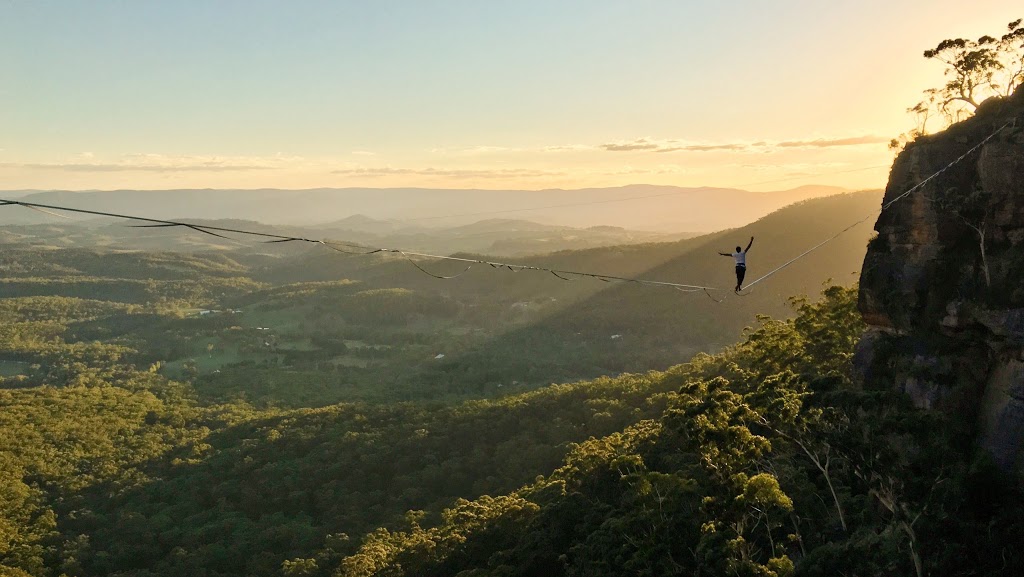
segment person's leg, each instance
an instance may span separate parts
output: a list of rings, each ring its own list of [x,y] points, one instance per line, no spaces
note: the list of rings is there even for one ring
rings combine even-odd
[[[746,270],[745,266],[736,266],[736,273],[737,281],[736,290],[737,292],[741,290]]]

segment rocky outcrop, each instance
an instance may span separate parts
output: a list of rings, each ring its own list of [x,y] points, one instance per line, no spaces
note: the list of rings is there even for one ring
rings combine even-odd
[[[1024,471],[1024,88],[1008,99],[990,99],[970,118],[940,133],[919,138],[902,151],[892,168],[883,206],[942,169],[941,174],[882,212],[874,228],[879,234],[869,245],[861,275],[859,307],[871,329],[861,342],[855,361],[862,379],[870,386],[894,386],[906,392],[918,407],[953,412],[971,421],[979,441],[1003,468]],[[943,169],[987,138],[986,143],[949,168]]]

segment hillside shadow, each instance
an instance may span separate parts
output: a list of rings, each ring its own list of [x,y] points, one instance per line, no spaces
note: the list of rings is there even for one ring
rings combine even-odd
[[[872,232],[870,219],[763,282],[741,297],[729,291],[683,293],[676,290],[625,283],[604,284],[590,278],[577,281],[598,287],[593,292],[523,326],[512,329],[419,373],[416,378],[441,389],[452,387],[491,395],[499,385],[514,389],[601,375],[660,369],[683,362],[698,352],[713,352],[738,340],[744,327],[753,325],[760,313],[783,319],[792,315],[789,298],[802,295],[817,296],[826,280],[845,285],[855,282]],[[730,287],[734,284],[733,261],[717,254],[756,236],[749,258],[748,283],[849,225],[851,219],[878,209],[881,191],[850,194],[808,201],[783,209],[745,227],[696,239],[682,250],[631,274],[639,277],[672,282]],[[624,274],[604,269],[609,274]]]

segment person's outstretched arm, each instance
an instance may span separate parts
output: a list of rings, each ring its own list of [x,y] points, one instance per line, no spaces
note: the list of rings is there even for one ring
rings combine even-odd
[[[729,253],[725,253],[719,252],[718,254],[722,256],[732,257],[731,256],[733,255]]]
[[[749,251],[753,243],[754,239],[754,237],[752,236],[749,243],[744,251],[745,252]]]

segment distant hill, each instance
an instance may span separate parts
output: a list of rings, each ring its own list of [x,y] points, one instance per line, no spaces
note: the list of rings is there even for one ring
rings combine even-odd
[[[420,230],[424,228],[413,223],[409,223],[393,220],[381,220],[372,218],[362,214],[356,214],[332,222],[318,225],[318,228],[332,230],[343,230],[379,234],[385,234],[394,232],[400,230],[409,230],[413,229]]]
[[[498,231],[522,232],[525,231],[549,231],[572,230],[572,227],[561,226],[534,222],[520,219],[512,219],[492,218],[465,225],[454,227],[448,230],[454,233],[473,234],[484,232],[486,233]]]
[[[157,218],[243,219],[273,224],[323,225],[382,233],[377,227],[391,226],[374,221],[405,221],[403,227],[413,224],[427,228],[467,225],[485,218],[525,218],[533,222],[574,227],[609,225],[639,230],[670,232],[709,232],[743,225],[788,204],[843,191],[836,187],[806,186],[784,191],[760,192],[710,187],[688,188],[648,185],[632,185],[620,187],[571,190],[478,190],[401,188],[389,189],[360,188],[291,190],[263,189],[254,190],[62,191],[33,192],[12,191],[10,196],[22,196],[25,201]],[[0,212],[0,224],[30,224],[55,222],[55,217],[11,206]]]

